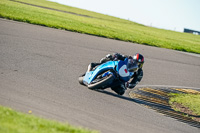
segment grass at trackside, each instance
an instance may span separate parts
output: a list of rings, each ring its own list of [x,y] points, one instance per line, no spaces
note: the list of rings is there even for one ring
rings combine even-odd
[[[18,112],[6,107],[0,106],[0,133],[97,133],[97,131],[94,131],[86,129],[75,127],[70,125],[66,123],[63,123],[50,120],[43,119],[35,116],[31,114],[25,114]]]
[[[200,115],[200,94],[186,94],[178,93],[180,94],[175,93],[171,93],[170,95],[170,99],[169,102],[172,106],[173,103],[178,103],[186,107],[187,107],[196,114],[199,115]]]
[[[33,4],[52,8],[84,15],[90,16],[92,17],[86,17],[73,14],[60,12],[41,8],[28,5],[16,2],[9,0],[0,0],[0,17],[24,22],[46,26],[61,29],[84,33],[104,37],[131,42],[148,45],[184,51],[195,53],[200,53],[200,36],[186,33],[181,33],[167,30],[163,30],[138,24],[130,21],[117,18],[109,16],[80,9],[58,4],[56,3],[43,0],[17,0],[24,2]]]

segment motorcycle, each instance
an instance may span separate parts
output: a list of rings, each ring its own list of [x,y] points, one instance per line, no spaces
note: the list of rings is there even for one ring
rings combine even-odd
[[[127,69],[128,58],[123,61],[122,60],[116,61],[109,61],[97,66],[90,71],[87,71],[86,73],[79,77],[79,83],[86,86],[90,89],[94,90],[101,89],[105,89],[111,87],[111,89],[117,93],[117,94],[122,95],[124,94],[124,90],[119,86],[123,85],[130,80],[134,72],[129,72]]]

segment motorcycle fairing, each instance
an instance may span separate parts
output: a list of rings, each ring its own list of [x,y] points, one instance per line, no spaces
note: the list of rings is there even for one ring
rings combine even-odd
[[[128,60],[127,58],[123,61],[109,61],[105,63],[100,65],[93,71],[86,72],[85,77],[84,75],[83,83],[87,85],[88,84],[89,84],[94,80],[97,75],[108,70],[114,70],[115,68],[115,66],[117,66],[116,68],[116,72],[120,75],[119,77],[121,81],[125,82],[129,81],[132,76],[135,73],[129,72],[127,70],[127,64]]]
[[[86,84],[90,84],[95,78],[98,74],[104,71],[110,70],[115,68],[115,65],[119,64],[118,63],[118,61],[109,61],[103,64],[98,66],[94,71],[86,72],[85,76],[83,80],[84,83]]]

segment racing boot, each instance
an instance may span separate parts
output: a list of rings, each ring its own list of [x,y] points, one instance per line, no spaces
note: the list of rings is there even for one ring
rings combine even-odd
[[[112,55],[111,54],[107,54],[106,57],[102,58],[100,61],[100,63],[104,63],[108,61],[112,60]]]

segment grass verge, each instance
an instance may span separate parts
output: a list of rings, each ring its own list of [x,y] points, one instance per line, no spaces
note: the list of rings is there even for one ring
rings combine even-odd
[[[41,25],[49,27],[61,29],[98,36],[120,40],[125,41],[148,45],[176,50],[189,52],[196,53],[200,54],[200,36],[195,35],[186,33],[182,33],[166,30],[159,29],[142,25],[129,21],[110,16],[92,12],[80,9],[62,5],[44,0],[17,0],[18,2],[15,0],[0,0],[0,17],[29,23],[34,24]],[[18,3],[21,2],[29,3],[29,5],[22,3]],[[48,7],[47,8],[43,8],[37,6]],[[66,12],[60,12],[64,10]],[[38,5],[34,7],[33,5]],[[51,10],[56,9],[58,10]]]
[[[93,131],[86,129],[80,128],[73,126],[70,125],[66,123],[63,123],[50,120],[43,119],[30,114],[25,114],[18,112],[6,107],[0,106],[0,132],[3,133],[97,133],[97,131]]]
[[[200,94],[195,94],[175,93],[171,93],[169,94],[170,98],[169,103],[175,110],[191,115],[197,116],[198,121],[200,122]]]

